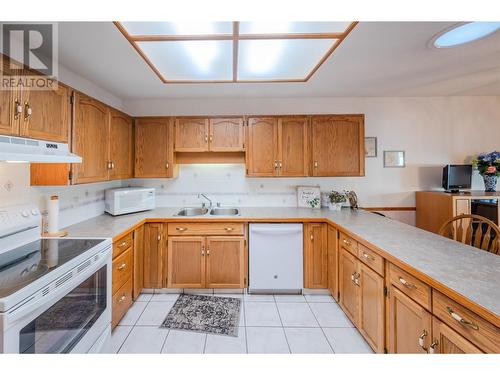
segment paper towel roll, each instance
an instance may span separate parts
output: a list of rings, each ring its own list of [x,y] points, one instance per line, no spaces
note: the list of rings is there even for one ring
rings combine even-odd
[[[58,223],[59,215],[59,200],[58,196],[51,196],[49,201],[48,204],[48,233],[57,233],[59,230],[59,221]]]

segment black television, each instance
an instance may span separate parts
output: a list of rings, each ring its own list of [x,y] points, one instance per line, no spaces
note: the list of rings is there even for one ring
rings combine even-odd
[[[461,189],[470,189],[472,180],[472,165],[447,165],[443,168],[442,187],[448,192],[455,193],[459,193]]]

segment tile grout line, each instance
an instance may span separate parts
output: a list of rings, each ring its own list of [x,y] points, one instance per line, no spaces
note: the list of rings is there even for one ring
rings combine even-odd
[[[323,328],[320,323],[310,305],[308,301],[306,299],[307,305],[309,309],[313,315],[326,341],[331,349],[333,354],[335,354],[335,351],[324,331]]]
[[[289,343],[287,335],[283,323],[279,309],[278,304],[277,304],[275,295],[273,295],[273,299],[275,300],[275,303],[278,314],[280,321],[282,330],[285,337],[286,342],[288,347],[289,353],[290,354],[292,354],[291,348]]]
[[[244,321],[245,339],[246,350],[246,354],[249,354],[248,345],[248,337],[246,321],[246,315],[245,302],[242,300],[241,304],[243,305]]]
[[[164,341],[161,347],[159,355],[160,353],[161,355],[166,344],[166,342],[171,331],[169,328],[168,331]],[[161,330],[161,328],[165,329],[164,327],[160,326],[161,327],[157,327],[160,328]],[[162,353],[165,354],[167,353]]]
[[[122,342],[115,354],[119,354],[119,353],[125,342],[131,333],[134,327],[133,325],[123,341]],[[116,330],[116,327],[115,328]]]

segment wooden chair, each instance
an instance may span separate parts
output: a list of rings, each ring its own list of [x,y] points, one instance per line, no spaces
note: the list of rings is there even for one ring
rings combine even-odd
[[[476,215],[465,214],[456,216],[444,223],[438,233],[443,236],[463,243],[495,254],[500,255],[500,228],[492,221],[484,217]]]

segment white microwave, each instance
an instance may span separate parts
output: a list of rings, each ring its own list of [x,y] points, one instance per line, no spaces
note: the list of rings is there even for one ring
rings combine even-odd
[[[154,209],[155,207],[155,188],[133,187],[121,188],[109,189],[105,191],[105,211],[113,216],[136,212]]]

